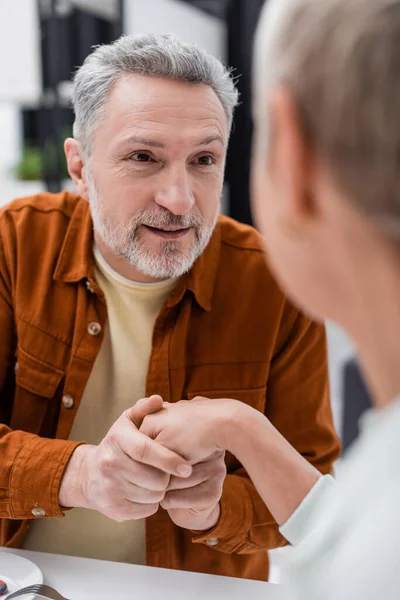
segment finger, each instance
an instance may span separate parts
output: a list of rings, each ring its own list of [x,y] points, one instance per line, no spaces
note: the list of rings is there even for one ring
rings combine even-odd
[[[167,491],[180,490],[195,487],[208,480],[211,478],[219,478],[224,479],[226,475],[226,467],[224,462],[220,459],[206,463],[199,463],[193,467],[193,471],[191,476],[185,479],[178,477],[172,476],[168,486]]]
[[[208,481],[194,487],[182,490],[178,490],[168,491],[160,504],[165,510],[179,509],[194,510],[202,510],[218,502],[222,494],[222,482],[220,481],[208,480]]]
[[[225,455],[225,450],[218,449],[211,455],[201,462],[203,463],[219,459],[224,459]]]
[[[120,506],[102,511],[104,515],[120,523],[129,520],[137,520],[146,518],[151,516],[157,512],[159,508],[159,503],[149,504],[141,504],[124,500]]]
[[[142,488],[154,491],[165,491],[170,481],[170,474],[166,473],[161,470],[134,460],[127,453],[125,446],[124,436],[129,438],[129,442],[138,435],[136,428],[131,424],[127,427],[120,427],[117,436],[115,432],[109,434],[103,442],[103,446],[104,450],[98,461],[98,466],[103,477],[112,482],[114,486],[126,485],[124,486],[136,485]]]
[[[128,501],[139,504],[159,504],[163,500],[165,496],[166,490],[155,491],[144,488],[131,484],[126,490],[125,496]]]
[[[155,492],[165,492],[168,487],[170,480],[170,475],[156,468],[134,461],[128,459],[128,464],[123,471],[120,471],[120,475],[128,485],[132,485],[147,490]]]
[[[166,473],[183,477],[189,477],[192,472],[192,466],[178,454],[159,444],[135,429],[127,428],[121,431],[120,444],[121,449],[132,459],[139,462],[156,468]]]
[[[163,417],[165,417],[164,411],[160,411],[156,413],[145,416],[139,429],[142,433],[155,440],[164,426],[164,421]]]
[[[113,480],[120,482],[121,480],[128,486],[136,486],[144,490],[148,490],[152,492],[165,492],[168,487],[170,481],[171,475],[162,471],[135,461],[124,455],[126,458],[126,462],[121,469],[115,462],[114,469],[115,476]]]
[[[138,400],[135,405],[128,409],[125,413],[129,420],[134,423],[139,429],[143,420],[147,415],[157,412],[163,408],[163,400],[161,396],[157,395],[152,395],[152,396]]]

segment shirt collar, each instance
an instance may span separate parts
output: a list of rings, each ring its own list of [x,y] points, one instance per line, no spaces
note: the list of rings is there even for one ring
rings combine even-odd
[[[53,279],[71,283],[85,279],[95,286],[93,251],[93,225],[88,203],[83,198],[79,198],[71,218],[54,272]],[[181,277],[176,287],[167,300],[167,306],[172,307],[178,304],[188,290],[192,292],[199,305],[206,311],[210,311],[215,282],[219,263],[221,236],[220,223],[218,222],[210,241],[203,253],[197,260],[190,271]]]

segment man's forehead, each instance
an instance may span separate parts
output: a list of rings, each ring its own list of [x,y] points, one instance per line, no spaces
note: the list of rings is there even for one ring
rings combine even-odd
[[[183,130],[203,130],[203,138],[219,135],[223,139],[227,139],[227,119],[221,103],[214,91],[210,86],[203,84],[191,84],[151,77],[129,76],[117,81],[111,92],[105,108],[104,120],[116,129],[130,127],[162,131],[169,124]]]

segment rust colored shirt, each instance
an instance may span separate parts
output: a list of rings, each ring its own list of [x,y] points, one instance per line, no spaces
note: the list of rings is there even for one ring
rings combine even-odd
[[[57,195],[45,194],[13,201],[0,212],[0,545],[19,547],[32,518],[64,516],[57,500],[60,482],[69,458],[78,444],[67,439],[101,343],[108,312],[104,296],[95,279],[92,251],[93,229],[88,203],[76,195],[64,192]],[[296,449],[323,473],[329,473],[339,453],[339,443],[333,427],[328,388],[325,329],[309,320],[288,302],[266,267],[259,235],[251,228],[222,216],[207,248],[189,273],[183,277],[166,301],[156,321],[147,379],[147,394],[159,393],[169,402],[201,396],[237,398],[264,413]],[[176,527],[162,508],[146,521],[147,565],[265,580],[269,574],[267,550],[287,543],[242,466],[229,454],[219,522],[213,530],[199,534]]]

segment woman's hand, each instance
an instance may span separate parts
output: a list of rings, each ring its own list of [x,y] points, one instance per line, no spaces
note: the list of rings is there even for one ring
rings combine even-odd
[[[205,461],[212,455],[225,449],[224,436],[231,420],[240,407],[240,403],[236,400],[224,399],[210,399],[197,397],[189,401],[184,400],[173,404],[165,403],[160,411],[146,416],[141,426],[140,431],[167,448],[176,452],[193,464]]]

